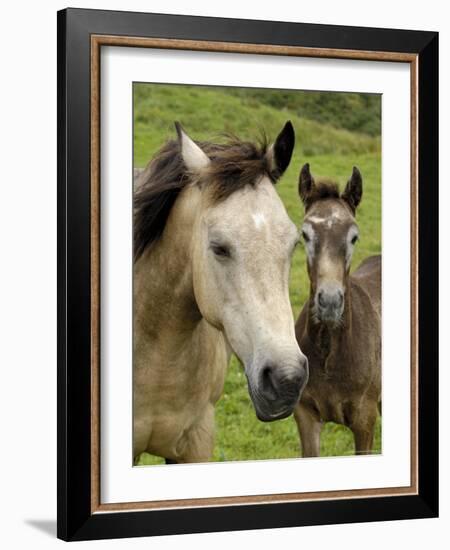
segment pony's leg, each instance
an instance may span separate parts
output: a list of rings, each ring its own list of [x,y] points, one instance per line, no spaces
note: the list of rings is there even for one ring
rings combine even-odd
[[[315,457],[320,456],[320,437],[322,426],[320,419],[315,412],[299,403],[294,410],[294,417],[296,421],[301,441],[302,451],[302,457]]]
[[[185,442],[183,450],[177,462],[192,463],[207,462],[211,460],[214,448],[214,433],[215,429],[214,416],[214,408],[211,404],[205,411],[202,417],[185,435]]]
[[[365,403],[357,419],[352,422],[351,429],[354,435],[355,443],[355,454],[369,454],[372,452],[375,428],[378,411],[378,403],[371,402],[369,403]]]

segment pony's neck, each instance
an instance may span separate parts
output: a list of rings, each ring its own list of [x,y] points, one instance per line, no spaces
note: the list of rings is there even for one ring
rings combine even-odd
[[[352,328],[352,307],[351,282],[348,278],[344,301],[344,311],[340,322],[336,324],[325,323],[317,319],[314,310],[314,293],[311,285],[310,288],[310,295],[307,322],[307,331],[309,339],[316,347],[320,351],[320,355],[325,359],[344,343],[350,337]]]
[[[200,208],[200,192],[194,188],[186,188],[181,192],[174,205],[167,221],[162,236],[145,251],[135,264],[134,277],[135,328],[151,334],[161,334],[161,331],[169,331],[182,337],[191,332],[202,318],[195,299],[192,278],[192,239],[194,224]]]

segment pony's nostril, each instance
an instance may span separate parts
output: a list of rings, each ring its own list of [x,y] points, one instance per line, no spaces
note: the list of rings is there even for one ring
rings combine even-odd
[[[324,295],[323,291],[319,291],[318,296],[318,301],[320,306],[324,307],[326,304],[324,297]]]
[[[272,366],[268,365],[263,368],[261,376],[262,389],[265,396],[269,399],[277,399],[277,394],[273,374],[273,370]]]
[[[320,290],[318,293],[318,303],[321,308],[338,308],[342,306],[344,298],[344,294],[342,290],[333,290],[334,291]]]

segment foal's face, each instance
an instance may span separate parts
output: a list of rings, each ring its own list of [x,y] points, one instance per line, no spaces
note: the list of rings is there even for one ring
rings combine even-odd
[[[305,216],[302,228],[302,236],[307,253],[308,271],[314,297],[314,309],[317,317],[321,322],[339,323],[343,313],[347,279],[350,267],[354,246],[358,238],[359,232],[355,219],[349,210],[341,200],[331,199],[325,199],[314,204]]]
[[[232,195],[224,201],[206,210],[199,222],[197,243],[194,261],[194,287],[196,298],[203,316],[216,327],[223,330],[231,347],[243,364],[247,378],[249,390],[258,418],[267,421],[288,416],[297,402],[308,377],[307,360],[300,350],[295,337],[293,315],[289,298],[289,274],[292,254],[299,239],[298,231],[287,215],[286,211],[271,182],[266,178],[253,188],[248,186]]]
[[[336,187],[332,184],[316,184],[309,171],[309,165],[305,165],[301,171],[299,186],[300,195],[306,207],[306,212],[301,230],[307,256],[307,265],[311,286],[313,305],[313,312],[318,321],[335,325],[340,323],[344,310],[346,288],[354,247],[359,236],[359,230],[354,215],[362,195],[362,181],[359,171],[355,168],[343,194],[339,197]]]

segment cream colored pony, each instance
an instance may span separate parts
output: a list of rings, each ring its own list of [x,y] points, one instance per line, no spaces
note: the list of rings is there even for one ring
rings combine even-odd
[[[250,393],[258,418],[266,422],[290,416],[308,379],[307,361],[297,344],[288,288],[291,257],[299,237],[273,185],[289,164],[294,144],[294,131],[289,121],[272,146],[260,145],[235,140],[223,145],[193,142],[177,123],[178,140],[168,142],[138,177],[135,194],[134,339],[134,456],[144,451],[166,458],[166,462],[196,462],[210,460],[214,442],[214,406],[221,395],[231,351],[237,355],[244,367]]]

